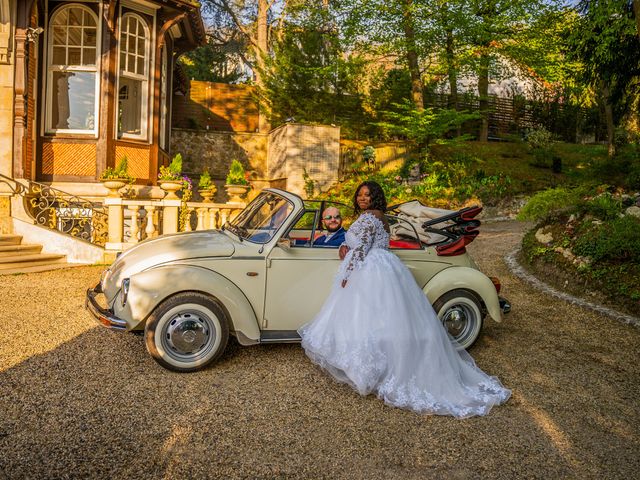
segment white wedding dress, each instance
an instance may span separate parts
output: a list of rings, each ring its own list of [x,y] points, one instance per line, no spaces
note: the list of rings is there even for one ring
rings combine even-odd
[[[396,255],[388,251],[389,237],[381,220],[370,213],[363,213],[346,233],[346,242],[350,250],[342,263],[330,294],[317,316],[309,323],[299,329],[303,347],[311,360],[327,371],[339,381],[349,384],[362,395],[374,393],[387,404],[423,413],[454,416],[461,418],[487,414],[493,406],[505,402],[511,394],[496,377],[489,376],[479,369],[466,351],[457,349],[454,341],[446,331],[429,302],[409,271]],[[348,279],[347,286],[341,288],[342,279]]]

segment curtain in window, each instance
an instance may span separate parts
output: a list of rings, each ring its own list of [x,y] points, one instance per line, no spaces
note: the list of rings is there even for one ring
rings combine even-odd
[[[58,9],[51,18],[48,64],[48,100],[47,131],[56,131],[87,132],[96,130],[96,113],[97,109],[96,94],[97,70],[97,19],[93,12],[84,6],[75,5]]]

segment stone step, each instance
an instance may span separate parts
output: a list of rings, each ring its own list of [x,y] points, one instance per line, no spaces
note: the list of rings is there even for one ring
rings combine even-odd
[[[58,254],[40,254],[15,255],[4,257],[0,257],[0,270],[19,269],[19,268],[64,263],[66,262],[66,256]]]
[[[58,263],[44,265],[28,266],[28,263],[23,266],[19,268],[5,269],[0,269],[0,275],[12,275],[43,272],[54,270],[65,269],[79,267],[88,265],[84,264]]]
[[[8,245],[0,244],[0,258],[10,256],[21,255],[36,254],[40,253],[42,249],[42,245],[32,244]]]
[[[4,246],[5,245],[17,245],[21,244],[22,238],[23,237],[19,235],[5,234],[0,234],[0,245]]]

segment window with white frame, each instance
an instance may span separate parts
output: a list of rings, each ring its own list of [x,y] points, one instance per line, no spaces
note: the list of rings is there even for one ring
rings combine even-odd
[[[148,115],[148,96],[149,30],[145,21],[139,15],[132,13],[126,13],[121,17],[120,28],[119,51],[120,52],[118,90],[118,137],[146,139],[147,135]]]
[[[82,5],[72,4],[60,8],[52,15],[49,25],[46,128],[48,133],[97,133],[96,123],[98,104],[98,29],[97,17],[91,9]]]

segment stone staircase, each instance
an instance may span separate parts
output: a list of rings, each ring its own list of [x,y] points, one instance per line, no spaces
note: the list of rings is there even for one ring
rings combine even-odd
[[[22,237],[18,235],[4,234],[0,234],[0,275],[6,274],[27,273],[38,272],[60,268],[67,268],[73,265],[67,265],[66,256],[61,254],[51,254],[41,253],[42,245],[32,244],[22,244]]]

